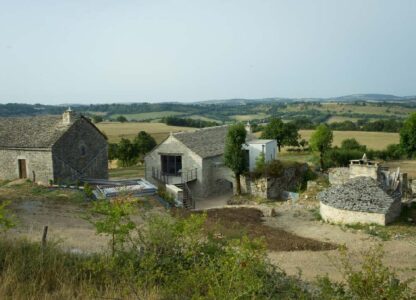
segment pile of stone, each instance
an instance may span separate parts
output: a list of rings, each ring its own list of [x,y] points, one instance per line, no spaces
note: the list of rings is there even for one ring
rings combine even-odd
[[[344,184],[333,186],[318,194],[318,198],[322,203],[332,207],[344,210],[375,213],[387,213],[395,201],[395,199],[383,190],[377,181],[369,177],[355,177],[357,178],[350,179]]]

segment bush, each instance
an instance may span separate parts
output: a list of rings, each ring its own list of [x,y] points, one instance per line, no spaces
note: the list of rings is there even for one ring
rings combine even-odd
[[[382,260],[384,254],[380,245],[363,253],[363,262],[358,271],[356,268],[356,264],[347,254],[345,247],[340,249],[341,259],[341,266],[340,270],[346,283],[337,283],[331,282],[327,276],[319,279],[318,284],[320,288],[319,299],[329,300],[336,299],[364,299],[373,300],[384,299],[388,300],[405,299],[415,299],[416,293],[409,286],[410,281],[400,282],[393,270],[383,265]]]

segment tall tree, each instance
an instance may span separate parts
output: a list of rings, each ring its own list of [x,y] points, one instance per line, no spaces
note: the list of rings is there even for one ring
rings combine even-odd
[[[333,138],[333,134],[330,128],[325,124],[322,124],[318,126],[316,130],[311,137],[309,143],[312,150],[320,153],[320,165],[321,169],[324,169],[324,166],[323,157],[326,152],[331,149]]]
[[[131,143],[129,139],[122,138],[119,144],[118,145],[117,156],[120,162],[122,167],[126,167],[134,165],[137,161],[138,156],[138,152],[137,149],[133,143]]]
[[[298,146],[298,140],[300,137],[296,124],[292,122],[288,123],[284,123],[281,119],[277,118],[272,118],[266,126],[261,134],[261,138],[270,139],[275,139],[277,143],[279,153],[281,151],[281,147],[286,146]]]
[[[239,123],[240,124],[234,124],[229,127],[225,142],[224,157],[225,165],[228,167],[234,172],[236,180],[236,191],[237,195],[241,195],[241,186],[240,177],[243,172],[247,170],[247,164],[246,160],[245,151],[243,148],[243,144],[245,144],[246,136],[246,132],[245,128],[243,124]]]
[[[150,151],[156,146],[156,142],[154,138],[151,135],[144,131],[140,131],[137,135],[134,140],[134,144],[135,144],[139,153],[139,154],[144,155],[148,153]]]
[[[404,123],[402,128],[400,131],[400,146],[404,152],[408,157],[412,157],[416,156],[416,112],[412,113]]]

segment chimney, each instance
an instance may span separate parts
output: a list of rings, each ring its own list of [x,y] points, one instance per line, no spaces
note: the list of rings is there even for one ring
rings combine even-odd
[[[246,124],[245,128],[247,133],[250,134],[252,133],[252,130],[251,125],[249,120]]]
[[[64,112],[62,116],[63,118],[63,124],[68,125],[72,123],[74,121],[75,117],[75,112],[70,109],[72,108],[68,107],[68,109]]]

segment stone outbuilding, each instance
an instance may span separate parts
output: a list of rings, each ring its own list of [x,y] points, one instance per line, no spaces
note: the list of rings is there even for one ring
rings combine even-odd
[[[194,198],[204,198],[232,191],[233,183],[233,175],[230,169],[225,166],[223,156],[224,152],[225,140],[229,126],[217,126],[213,127],[205,128],[190,132],[185,132],[173,133],[166,139],[149,153],[145,156],[145,175],[146,179],[156,185],[161,184],[176,185],[182,188],[188,188]]]
[[[0,179],[9,179],[26,178],[41,184],[47,184],[51,181],[66,183],[73,183],[82,178],[95,178],[104,179],[108,178],[108,148],[106,139],[99,129],[86,118],[77,115],[69,109],[60,116],[45,116],[10,118],[0,118]]]

